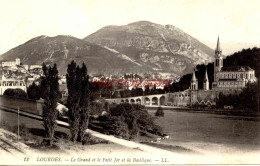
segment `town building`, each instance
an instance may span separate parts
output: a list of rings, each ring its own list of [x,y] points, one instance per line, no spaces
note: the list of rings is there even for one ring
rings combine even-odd
[[[13,67],[21,65],[20,64],[20,59],[18,58],[17,57],[15,61],[5,61],[1,62],[1,66],[4,67]]]
[[[10,89],[21,89],[25,91],[26,92],[27,90],[26,85],[24,80],[20,80],[12,78],[6,78],[2,72],[1,70],[0,73],[0,95],[3,95],[5,91],[5,90]]]

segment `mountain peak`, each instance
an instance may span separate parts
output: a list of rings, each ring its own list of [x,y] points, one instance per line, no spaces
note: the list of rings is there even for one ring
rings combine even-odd
[[[205,60],[212,61],[214,56],[214,52],[213,50],[189,35],[180,29],[172,25],[162,25],[154,23],[147,21],[138,21],[126,25],[118,26],[110,26],[103,28],[88,36],[84,40],[89,42],[94,43],[114,51],[120,54],[127,56],[139,64],[146,67],[150,71],[175,73],[176,74],[181,75],[184,73],[192,71],[193,66],[200,63],[204,63]]]
[[[158,24],[148,21],[138,21],[136,22],[130,23],[127,25],[158,25]]]

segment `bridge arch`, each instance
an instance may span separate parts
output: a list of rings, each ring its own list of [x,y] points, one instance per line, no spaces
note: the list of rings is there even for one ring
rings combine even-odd
[[[126,102],[122,99],[121,102],[122,103]]]
[[[165,96],[161,96],[160,99],[160,105],[166,105],[166,97]]]
[[[152,100],[152,105],[158,105],[158,98],[157,97],[153,97]]]
[[[147,97],[145,97],[144,100],[144,105],[150,105],[151,102],[149,98]]]
[[[128,103],[129,103],[129,99],[126,99],[125,102]]]
[[[141,104],[141,99],[139,98],[137,98],[136,101],[137,104]]]
[[[134,99],[130,99],[131,103],[134,104],[135,102],[135,100]]]

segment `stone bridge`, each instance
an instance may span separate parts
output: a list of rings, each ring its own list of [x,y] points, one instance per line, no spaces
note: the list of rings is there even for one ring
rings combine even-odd
[[[135,97],[120,98],[110,99],[106,99],[108,102],[113,103],[119,104],[120,103],[126,103],[139,104],[147,106],[155,106],[166,105],[167,101],[167,94],[158,94],[156,95],[139,96]]]

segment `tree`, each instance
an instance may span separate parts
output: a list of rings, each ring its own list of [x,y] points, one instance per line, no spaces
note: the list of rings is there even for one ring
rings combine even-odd
[[[258,108],[258,90],[258,84],[256,83],[249,83],[243,90],[239,95],[239,101],[235,102],[238,103],[239,103],[240,108],[241,108],[247,111],[252,111],[256,112],[259,111]]]
[[[27,91],[29,99],[38,100],[40,99],[41,95],[41,91],[39,86],[34,83],[36,82],[33,82],[32,85],[29,86]]]
[[[49,145],[52,145],[53,143],[53,139],[56,125],[56,121],[58,113],[57,108],[56,110],[58,100],[59,100],[61,95],[59,89],[58,76],[58,72],[56,64],[55,63],[53,67],[49,66],[48,69],[44,63],[43,66],[43,73],[44,75],[41,83],[42,87],[46,87],[45,92],[43,109],[43,113],[42,115],[44,124],[43,125],[45,129],[46,134],[49,140]]]
[[[258,87],[257,83],[248,83],[246,87],[244,88],[240,94],[234,94],[224,95],[221,93],[220,93],[217,101],[217,105],[219,108],[223,108],[225,104],[226,105],[230,105],[234,107],[236,109],[245,110],[243,111],[253,112],[257,113],[258,109]]]
[[[119,91],[115,91],[113,95],[112,94],[112,98],[120,98],[121,97]]]
[[[88,126],[89,120],[89,107],[90,103],[89,98],[90,91],[89,90],[89,77],[87,74],[87,68],[85,64],[83,63],[81,69],[73,60],[68,66],[66,78],[67,80],[68,96],[67,103],[69,111],[69,120],[71,136],[71,139],[74,143],[76,140],[82,142],[84,138],[85,132]]]
[[[143,94],[144,93],[142,88],[134,88],[136,89],[132,89],[131,94],[132,97],[138,96],[142,96]]]
[[[81,84],[81,93],[79,105],[80,109],[80,113],[79,128],[78,138],[77,140],[81,142],[83,141],[85,133],[85,131],[88,127],[90,114],[89,116],[89,107],[90,103],[89,98],[89,77],[87,74],[87,68],[85,64],[83,62],[81,70],[81,79],[82,77]]]
[[[24,99],[28,98],[27,93],[21,89],[18,88],[14,89],[9,89],[11,88],[5,90],[3,95],[17,98],[26,98]]]
[[[89,84],[90,96],[90,100],[91,102],[96,100],[100,98],[101,96],[101,87],[98,85],[102,83],[98,82],[90,82]]]
[[[146,85],[145,89],[145,93],[144,91],[145,95],[150,95],[151,93],[151,91],[148,85],[147,87]]]
[[[162,107],[158,107],[157,111],[155,112],[155,116],[157,116],[164,117],[164,113]]]
[[[78,137],[79,130],[80,114],[80,110],[79,106],[81,95],[81,85],[82,87],[81,78],[81,73],[80,69],[73,60],[71,63],[69,64],[68,65],[66,77],[67,83],[68,93],[67,104],[69,111],[68,110],[68,115],[70,127],[71,137],[71,141],[75,142]]]

